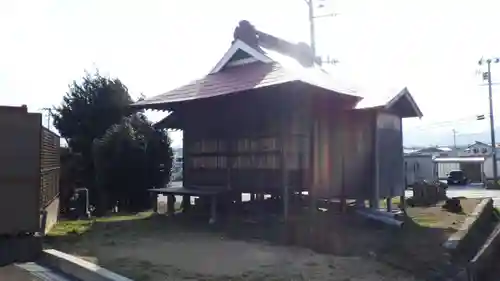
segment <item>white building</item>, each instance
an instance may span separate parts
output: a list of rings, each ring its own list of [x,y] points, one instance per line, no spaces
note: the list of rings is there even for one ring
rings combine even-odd
[[[486,157],[479,156],[477,157],[438,157],[434,158],[435,168],[437,179],[442,180],[447,179],[448,175],[451,171],[460,170],[464,171],[465,175],[473,182],[476,183],[485,182],[485,175]]]
[[[172,180],[178,180],[182,179],[183,165],[183,149],[181,148],[172,148],[173,152],[172,175],[171,174]]]
[[[477,156],[486,157],[492,154],[492,149],[491,145],[482,142],[476,141],[474,144],[470,145],[465,149],[462,151],[460,151],[458,156],[464,157],[465,156],[470,156],[468,157]],[[497,146],[497,155],[499,151],[499,150]]]
[[[431,154],[409,154],[404,156],[404,165],[405,177],[406,185],[412,185],[417,182],[424,180],[431,181],[436,178],[435,173],[435,166],[433,160],[434,156]]]

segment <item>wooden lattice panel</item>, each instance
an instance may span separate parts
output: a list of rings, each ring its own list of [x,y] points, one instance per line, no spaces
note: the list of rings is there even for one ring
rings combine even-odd
[[[59,168],[60,164],[59,150],[60,144],[59,136],[47,129],[43,128],[42,132],[41,145],[41,170],[53,168]]]
[[[43,127],[42,132],[40,150],[40,165],[41,169],[40,174],[40,203],[42,208],[46,207],[59,193],[60,153],[59,155],[60,145],[60,138],[56,134]]]
[[[59,168],[57,168],[52,170],[43,172],[41,173],[40,184],[40,206],[45,207],[59,194]]]

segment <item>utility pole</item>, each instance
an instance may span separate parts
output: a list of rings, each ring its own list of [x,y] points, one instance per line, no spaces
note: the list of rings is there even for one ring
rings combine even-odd
[[[316,60],[316,48],[315,23],[315,19],[319,18],[328,17],[333,17],[337,15],[337,13],[332,13],[323,15],[315,16],[315,11],[314,13],[315,8],[313,0],[304,0],[306,3],[308,7],[308,16],[310,32],[310,44],[314,60]],[[326,63],[330,63],[335,64],[339,61],[333,59],[333,60],[329,58],[324,62]],[[323,7],[323,5],[320,5],[319,8]]]
[[[487,80],[488,82],[489,98],[490,124],[492,153],[493,167],[494,184],[497,185],[498,181],[497,160],[496,149],[495,130],[494,121],[492,90],[491,69],[491,63],[500,63],[500,58],[486,59],[485,61],[482,57],[479,61],[479,66],[486,62],[487,66],[487,72],[483,73],[483,80]]]
[[[453,135],[453,140],[454,148],[456,151],[457,147],[456,138],[457,131],[454,129],[452,129]]]
[[[43,108],[40,110],[48,112],[47,113],[47,129],[51,130],[50,129],[51,123],[50,123],[52,115],[52,108]]]
[[[307,3],[308,7],[308,16],[310,32],[310,42],[312,53],[314,58],[316,58],[316,50],[315,31],[314,13],[314,9],[313,0],[303,0]]]

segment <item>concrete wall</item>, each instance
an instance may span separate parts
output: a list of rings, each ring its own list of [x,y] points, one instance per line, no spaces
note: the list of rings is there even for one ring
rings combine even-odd
[[[59,136],[45,128],[41,124],[41,114],[28,112],[26,107],[10,107],[0,106],[0,235],[16,235],[20,233],[34,233],[40,231],[40,212],[42,208],[46,208],[48,212],[48,224],[49,228],[56,222],[59,210],[59,200],[54,200],[59,192],[59,171],[60,167],[59,146]]]
[[[58,197],[54,199],[53,199],[51,203],[44,209],[47,213],[45,225],[44,234],[47,234],[53,227],[57,222],[59,217],[60,205],[60,198]]]
[[[40,160],[41,118],[41,114],[37,113],[28,113],[26,107],[0,107],[0,228],[0,235],[17,235],[18,233],[35,232],[39,231],[40,197]]]

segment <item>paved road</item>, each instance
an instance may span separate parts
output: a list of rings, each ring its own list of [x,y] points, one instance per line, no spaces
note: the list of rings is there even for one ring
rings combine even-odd
[[[0,281],[7,281],[76,281],[76,279],[65,276],[50,269],[41,266],[35,263],[29,262],[25,263],[0,267]]]
[[[42,279],[35,276],[31,274],[27,271],[20,268],[14,265],[10,265],[8,266],[0,267],[0,280],[17,281],[45,281],[45,279]]]
[[[447,191],[447,197],[457,197],[478,198],[482,198],[489,197],[493,198],[495,207],[500,207],[500,190],[488,190],[481,186],[475,185],[471,185],[467,186],[450,186]],[[412,197],[412,191],[407,189],[406,193],[406,197]]]

